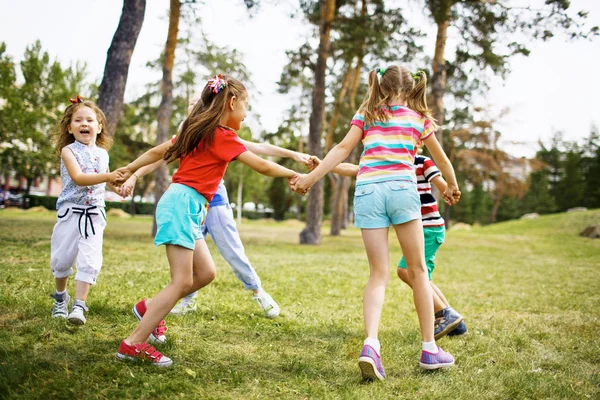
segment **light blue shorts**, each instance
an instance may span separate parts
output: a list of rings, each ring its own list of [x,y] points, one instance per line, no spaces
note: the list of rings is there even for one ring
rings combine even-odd
[[[201,231],[201,226],[204,222],[207,214],[208,203],[205,197],[198,193],[196,190],[185,185],[175,183],[170,185],[168,189],[161,198],[157,206],[156,213],[157,232],[154,241],[155,245],[169,244],[181,246],[193,250],[195,247],[195,241],[204,237]]]
[[[417,189],[416,183],[409,181],[386,181],[384,182],[365,184],[356,186],[354,198],[355,226],[359,228],[373,229],[384,228],[394,225],[402,224],[413,220],[422,218],[420,209],[421,205]]]

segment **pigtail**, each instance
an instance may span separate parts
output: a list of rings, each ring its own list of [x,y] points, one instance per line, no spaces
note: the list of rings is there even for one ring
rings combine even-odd
[[[430,120],[436,130],[438,127],[427,105],[427,77],[425,71],[419,71],[415,74],[411,76],[416,82],[412,90],[408,92],[406,99],[408,107],[413,110],[418,112]]]
[[[385,112],[384,107],[389,99],[389,93],[384,95],[381,89],[379,75],[383,76],[385,73],[385,69],[381,69],[377,68],[377,69],[370,71],[368,81],[368,92],[363,102],[360,107],[360,111],[364,112],[364,119],[366,124],[370,124],[376,121],[387,121],[389,117]]]

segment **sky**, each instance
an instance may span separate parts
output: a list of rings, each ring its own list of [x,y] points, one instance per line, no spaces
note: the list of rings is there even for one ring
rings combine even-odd
[[[493,78],[490,89],[476,104],[486,107],[492,115],[499,115],[505,108],[510,111],[497,122],[503,138],[502,145],[514,155],[532,157],[538,147],[538,139],[547,142],[555,131],[562,131],[564,139],[582,141],[588,136],[592,124],[600,125],[600,37],[592,41],[583,40],[571,42],[560,36],[546,43],[534,43],[530,57],[515,57],[510,62],[512,73],[504,80]],[[288,62],[284,51],[297,48],[311,32],[301,17],[291,18],[298,0],[262,0],[262,6],[253,12],[251,19],[241,0],[206,0],[200,10],[202,29],[212,41],[219,45],[237,49],[244,54],[243,59],[261,95],[252,97],[254,114],[246,122],[255,131],[263,129],[274,131],[283,120],[291,100],[277,93],[277,82],[283,67]],[[103,73],[107,51],[119,21],[123,2],[119,0],[63,0],[59,2],[43,0],[0,0],[0,41],[7,43],[7,53],[18,62],[26,47],[39,39],[44,50],[64,65],[82,61],[87,63],[90,80],[99,82]],[[168,24],[168,0],[147,0],[145,20],[132,57],[125,96],[127,102],[144,93],[145,83],[160,80],[160,74],[149,70],[145,63],[156,58],[164,47]],[[435,32],[417,3],[408,1],[408,9],[412,25],[422,25],[429,35],[425,50],[432,55]],[[589,26],[600,25],[600,0],[571,0],[572,10],[589,10]],[[450,49],[458,32],[450,30],[447,44]]]

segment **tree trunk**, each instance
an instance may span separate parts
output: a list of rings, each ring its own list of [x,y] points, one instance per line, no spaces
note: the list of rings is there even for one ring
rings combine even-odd
[[[315,69],[315,84],[313,88],[312,99],[312,109],[309,126],[309,138],[308,145],[310,153],[320,158],[322,157],[322,148],[321,144],[323,120],[323,116],[325,104],[325,85],[326,65],[330,50],[330,35],[335,13],[336,0],[320,0],[321,13],[320,32],[320,40],[318,52],[318,56]],[[300,244],[319,244],[321,237],[321,229],[323,213],[323,184],[321,180],[313,186],[309,193],[307,205],[307,224],[304,230],[300,234]]]
[[[108,127],[104,127],[104,132],[114,137],[115,132],[122,108],[129,67],[132,54],[143,23],[146,5],[146,0],[124,0],[122,12],[118,27],[113,37],[111,45],[108,51],[103,78],[99,88],[98,105],[104,112],[108,122]]]
[[[431,100],[432,114],[437,123],[440,127],[435,134],[439,143],[444,147],[443,132],[442,128],[445,118],[445,111],[443,101],[443,96],[445,92],[447,75],[445,55],[447,32],[450,22],[452,0],[443,0],[435,2],[430,2],[430,11],[431,11],[437,26],[437,31],[434,55],[432,63],[432,69]],[[446,206],[444,214],[447,225],[449,228],[450,212],[450,208]],[[434,185],[431,192],[436,199],[440,199],[440,192]],[[431,4],[436,4],[436,8]]]
[[[172,74],[174,63],[178,32],[178,27],[180,16],[180,10],[181,4],[179,0],[170,0],[170,8],[168,34],[167,40],[163,57],[163,75],[161,83],[161,90],[162,98],[158,109],[157,116],[158,122],[156,143],[160,144],[166,141],[169,137],[170,123],[172,113],[173,101],[173,93]],[[167,188],[169,183],[168,169],[166,165],[161,165],[155,172],[155,203],[154,210],[156,213],[156,206]],[[154,237],[156,233],[156,220],[154,219],[152,234]]]

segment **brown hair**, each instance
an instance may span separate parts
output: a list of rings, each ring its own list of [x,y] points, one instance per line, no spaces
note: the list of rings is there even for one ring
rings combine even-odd
[[[82,101],[82,102],[71,104],[66,108],[61,121],[57,128],[54,132],[52,138],[55,145],[55,151],[59,158],[60,157],[62,149],[75,141],[74,135],[70,134],[68,129],[71,123],[73,114],[82,107],[87,107],[93,110],[101,127],[102,133],[98,133],[95,144],[107,150],[112,146],[112,138],[106,133],[105,133],[108,128],[108,122],[102,110],[92,101]]]
[[[245,100],[247,93],[245,86],[237,80],[227,76],[222,76],[227,82],[226,86],[217,93],[214,93],[213,88],[207,83],[202,92],[199,100],[195,105],[193,109],[182,125],[176,141],[165,153],[163,157],[169,163],[177,159],[192,153],[201,143],[202,149],[208,149],[212,144],[216,130],[220,126],[221,119],[231,98],[234,96],[240,101]]]
[[[369,88],[365,99],[361,105],[360,110],[364,113],[365,123],[369,124],[378,121],[388,122],[389,116],[385,111],[390,106],[388,102],[396,97],[401,96],[406,100],[408,108],[420,113],[425,117],[431,120],[434,127],[438,127],[434,120],[428,107],[426,98],[427,84],[427,77],[424,71],[418,71],[416,83],[411,73],[406,67],[394,65],[385,69],[383,74],[377,70],[372,70],[369,74],[369,78],[368,82]],[[378,79],[378,73],[382,76]]]

